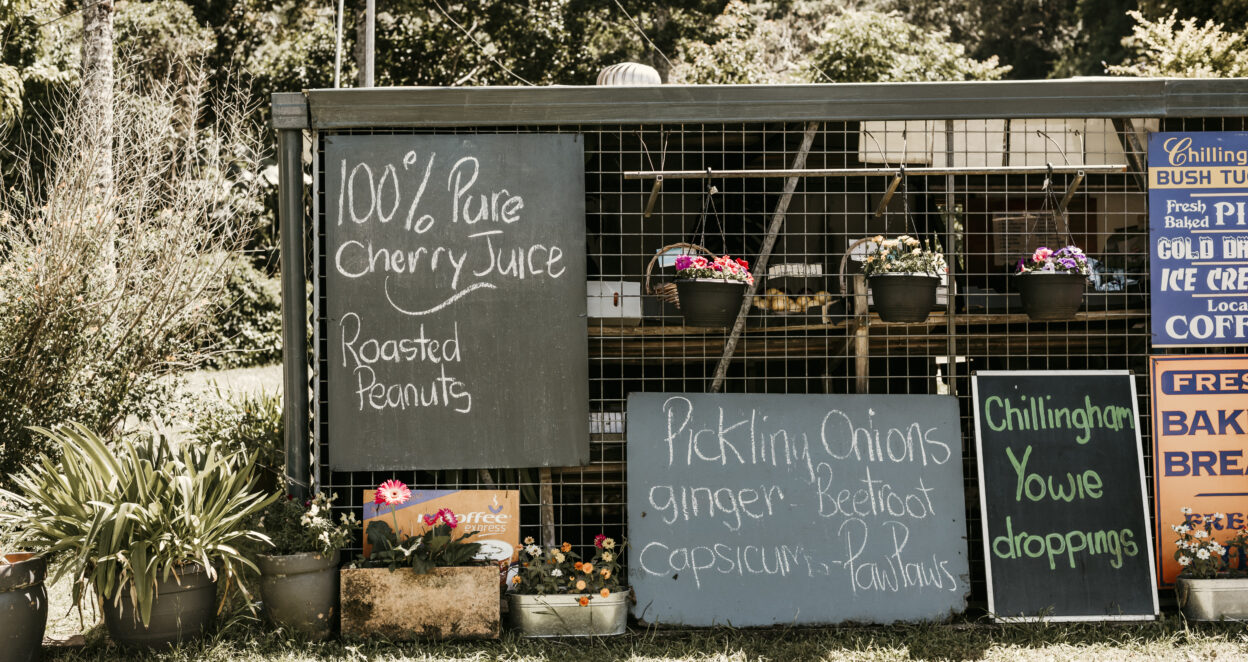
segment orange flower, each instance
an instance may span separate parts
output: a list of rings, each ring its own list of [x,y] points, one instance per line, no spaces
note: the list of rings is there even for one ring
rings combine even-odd
[[[579,590],[584,590],[586,587],[586,582],[583,580],[578,580],[576,583],[576,588],[579,592]]]
[[[517,585],[521,583],[522,582],[522,578],[520,576],[516,576],[512,578],[512,583]]]
[[[571,551],[572,547],[570,543],[566,542],[564,542],[563,544],[562,542],[561,550],[565,553],[567,553]]]
[[[581,570],[584,564],[582,562],[578,561],[574,564],[574,568],[577,570]]]
[[[593,567],[591,563],[585,563],[580,569],[587,574],[593,573]]]
[[[607,588],[603,588],[600,592],[600,596],[604,598],[606,598],[610,596],[610,592]]]
[[[588,606],[589,602],[589,597],[587,596],[581,596],[578,601],[580,606]]]
[[[611,577],[611,573],[610,569],[601,569],[600,573],[604,579],[608,579]]]

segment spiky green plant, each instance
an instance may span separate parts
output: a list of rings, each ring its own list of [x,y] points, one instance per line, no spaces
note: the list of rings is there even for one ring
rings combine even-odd
[[[165,438],[125,439],[109,444],[81,424],[69,424],[53,430],[38,428],[34,431],[49,438],[62,454],[59,464],[45,455],[14,478],[15,492],[0,491],[16,506],[0,513],[0,519],[16,526],[19,544],[42,551],[56,561],[53,583],[68,575],[73,581],[73,604],[80,605],[88,587],[107,600],[130,600],[145,627],[149,624],[158,579],[166,580],[190,564],[202,565],[213,580],[222,575],[246,595],[246,586],[230,581],[244,568],[255,570],[254,564],[239,551],[239,544],[249,540],[269,543],[266,536],[247,527],[248,519],[278,497],[255,490],[255,455],[222,452],[214,445],[202,446],[185,444],[175,450]]]

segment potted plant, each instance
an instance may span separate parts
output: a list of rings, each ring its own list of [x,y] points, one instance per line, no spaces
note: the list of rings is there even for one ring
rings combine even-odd
[[[330,636],[337,613],[340,550],[348,545],[359,526],[353,513],[341,516],[337,525],[332,520],[332,503],[338,497],[317,493],[311,500],[301,501],[289,494],[268,506],[262,513],[261,526],[273,543],[273,548],[269,553],[257,555],[257,564],[261,572],[260,591],[264,611],[271,622],[312,640],[323,640]]]
[[[733,259],[725,255],[710,260],[701,256],[682,255],[676,258],[674,265],[677,271],[676,285],[679,305],[686,325],[702,327],[721,327],[733,325],[740,310],[747,285],[754,283],[748,262],[742,259]]]
[[[44,584],[47,566],[44,558],[33,553],[11,551],[17,548],[14,540],[16,533],[5,514],[9,509],[3,498],[0,498],[0,652],[1,659],[24,662],[39,659],[48,613],[47,593]]]
[[[1023,306],[1030,319],[1037,321],[1056,321],[1072,319],[1080,306],[1087,277],[1090,273],[1087,258],[1078,247],[1070,245],[1054,251],[1043,246],[1036,249],[1031,256],[1019,260],[1013,281],[1018,289]]]
[[[449,509],[423,515],[424,532],[408,533],[400,530],[395,510],[411,498],[410,490],[399,480],[387,480],[377,488],[374,504],[390,506],[393,527],[379,518],[368,524],[365,534],[371,547],[371,555],[341,570],[341,617],[343,634],[357,636],[373,634],[393,639],[408,639],[421,636],[435,638],[497,638],[500,630],[500,591],[498,566],[477,561],[482,545],[468,541],[478,531],[460,532],[457,515]]]
[[[1171,527],[1178,535],[1174,557],[1183,568],[1176,580],[1176,597],[1185,617],[1191,620],[1214,621],[1225,619],[1248,620],[1248,575],[1242,566],[1245,553],[1248,549],[1248,531],[1240,528],[1225,545],[1212,538],[1215,526],[1226,522],[1226,516],[1221,513],[1205,516],[1193,513],[1185,506],[1182,510],[1187,522]],[[1231,568],[1227,558],[1233,556],[1241,567]]]
[[[508,594],[510,625],[524,635],[532,637],[617,635],[626,632],[629,590],[621,587],[621,574],[618,559],[622,549],[617,549],[614,540],[599,533],[594,542],[595,552],[590,562],[583,562],[566,541],[558,548],[545,549],[535,544],[532,538],[526,538],[519,572],[513,577],[511,590]]]
[[[58,445],[62,458],[58,463],[45,456],[13,478],[17,491],[3,494],[16,504],[14,510],[4,515],[18,526],[18,542],[58,559],[53,582],[67,576],[73,583],[73,604],[80,605],[88,588],[99,596],[110,636],[121,645],[154,647],[200,636],[211,626],[216,615],[217,579],[226,578],[223,601],[235,587],[248,597],[246,587],[235,580],[243,568],[255,571],[255,565],[237,550],[246,541],[269,542],[266,536],[246,527],[245,523],[273,499],[255,490],[254,456],[220,453],[215,446],[184,445],[175,450],[164,437],[124,438],[109,444],[82,425],[72,424],[54,430],[34,429]]]
[[[930,311],[935,307],[937,289],[947,271],[947,265],[938,244],[935,250],[911,236],[903,235],[889,240],[877,235],[872,240],[873,246],[864,259],[863,270],[873,297],[875,309],[883,322],[924,322]]]

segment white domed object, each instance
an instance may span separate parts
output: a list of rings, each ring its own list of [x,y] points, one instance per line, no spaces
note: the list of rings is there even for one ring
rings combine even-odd
[[[638,86],[661,85],[662,81],[658,72],[652,67],[638,63],[628,62],[608,66],[601,71],[597,78],[596,84],[602,86]]]

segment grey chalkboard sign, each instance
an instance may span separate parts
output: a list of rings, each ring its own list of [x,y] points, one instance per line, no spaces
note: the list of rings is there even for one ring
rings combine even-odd
[[[1127,371],[980,371],[973,378],[984,546],[987,560],[989,612],[1001,620],[1138,620],[1155,618],[1158,608],[1134,380]]]
[[[938,619],[963,610],[969,589],[961,444],[956,400],[950,396],[904,395],[795,395],[636,393],[629,395],[627,417],[629,579],[638,599],[633,614],[644,623],[753,626]]]
[[[325,239],[321,251],[325,280],[326,350],[329,463],[334,470],[429,469],[583,464],[588,458],[588,413],[583,140],[577,135],[522,134],[518,135],[332,135],[325,139]]]

